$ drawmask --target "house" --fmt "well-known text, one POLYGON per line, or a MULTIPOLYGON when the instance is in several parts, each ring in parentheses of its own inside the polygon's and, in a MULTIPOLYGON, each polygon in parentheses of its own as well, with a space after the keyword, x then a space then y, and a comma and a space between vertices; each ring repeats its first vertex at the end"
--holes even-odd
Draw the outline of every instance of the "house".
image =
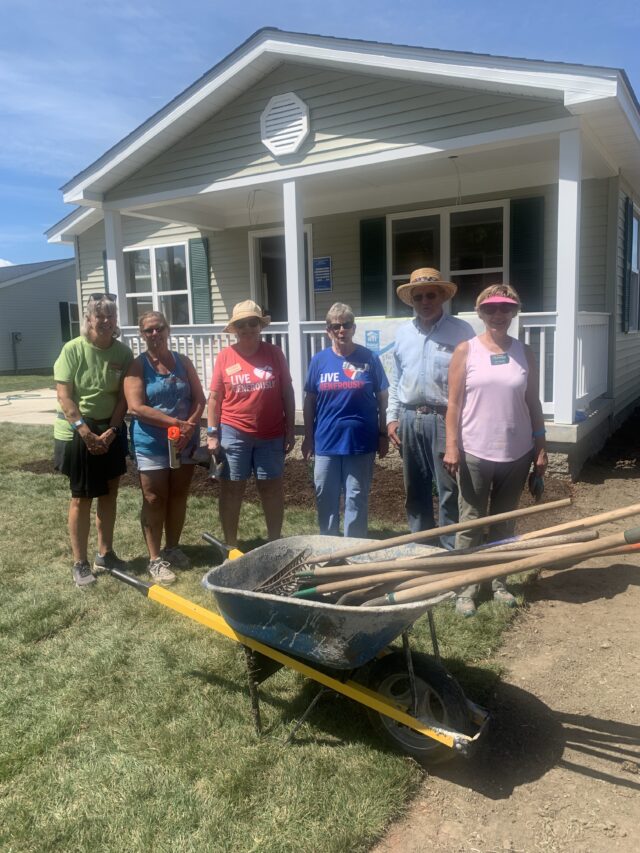
POLYGON ((217 351, 228 342, 221 331, 234 303, 251 296, 264 305, 275 319, 267 332, 287 353, 299 404, 307 360, 323 342, 323 316, 336 299, 351 304, 370 341, 380 341, 403 313, 394 291, 416 266, 435 266, 460 286, 450 311, 465 314, 482 286, 506 279, 516 286, 524 302, 518 333, 536 349, 541 365, 540 387, 551 446, 574 472, 636 403, 640 393, 640 324, 638 223, 640 218, 640 109, 624 70, 438 50, 262 29, 62 188, 65 201, 77 208, 47 232, 50 241, 75 243, 82 295, 107 288, 118 295, 125 341, 139 349, 135 318, 152 306, 162 308, 172 323, 174 344, 193 356, 205 381, 217 351))
POLYGON ((79 334, 78 295, 74 259, 66 259, 0 267, 0 374, 40 372, 50 372, 64 342, 79 334))

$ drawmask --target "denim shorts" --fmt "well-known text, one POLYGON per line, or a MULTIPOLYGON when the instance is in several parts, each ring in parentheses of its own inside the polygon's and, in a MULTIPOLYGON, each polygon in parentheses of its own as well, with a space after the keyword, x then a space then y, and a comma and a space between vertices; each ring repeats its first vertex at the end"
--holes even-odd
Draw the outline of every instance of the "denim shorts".
POLYGON ((284 467, 284 436, 272 439, 261 439, 245 432, 240 431, 226 424, 221 424, 220 442, 226 453, 226 462, 220 479, 236 481, 247 480, 254 472, 256 479, 263 480, 277 479, 283 475, 284 467))

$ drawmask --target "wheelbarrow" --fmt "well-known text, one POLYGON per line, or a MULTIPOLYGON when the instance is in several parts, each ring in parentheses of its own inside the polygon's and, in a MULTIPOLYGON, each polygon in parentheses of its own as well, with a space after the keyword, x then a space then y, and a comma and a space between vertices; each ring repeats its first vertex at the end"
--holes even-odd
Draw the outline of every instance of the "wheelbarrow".
MULTIPOLYGON (((252 716, 258 734, 261 728, 258 686, 281 667, 288 667, 322 686, 290 733, 286 741, 290 743, 323 694, 333 690, 365 706, 374 729, 396 748, 425 763, 435 763, 459 755, 469 756, 485 730, 489 719, 487 712, 466 698, 460 686, 441 664, 431 607, 453 595, 448 593, 423 602, 367 608, 285 597, 255 590, 259 585, 291 563, 303 551, 323 553, 346 546, 362 544, 367 540, 314 536, 296 536, 275 541, 223 563, 205 574, 202 583, 213 594, 221 615, 202 607, 158 585, 145 582, 114 569, 110 574, 129 584, 153 600, 180 613, 241 644, 245 653, 252 716), (428 616, 434 655, 411 652, 408 630, 425 612, 428 616), (402 648, 393 648, 389 644, 401 637, 402 648)), ((411 544, 376 552, 376 559, 391 559, 432 552, 433 548, 411 544)), ((229 549, 207 533, 204 538, 228 555, 229 549)), ((369 554, 358 558, 366 563, 369 554)))

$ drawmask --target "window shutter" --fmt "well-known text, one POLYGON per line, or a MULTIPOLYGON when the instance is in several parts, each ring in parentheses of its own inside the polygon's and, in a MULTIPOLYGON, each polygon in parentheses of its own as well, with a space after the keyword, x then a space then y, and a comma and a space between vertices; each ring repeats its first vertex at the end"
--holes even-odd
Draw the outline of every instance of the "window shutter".
POLYGON ((360 220, 360 257, 361 279, 361 310, 363 315, 387 315, 386 222, 385 217, 371 219, 360 220))
POLYGON ((189 239, 189 257, 193 320, 197 324, 212 323, 211 288, 210 284, 208 250, 208 241, 206 237, 189 239))
POLYGON ((633 233, 633 203, 630 197, 625 197, 624 220, 623 255, 623 279, 621 317, 621 330, 626 333, 630 331, 631 291, 632 253, 633 233))
POLYGON ((71 328, 69 316, 69 302, 59 302, 59 306, 61 329, 62 342, 65 343, 71 340, 71 328))
POLYGON ((518 291, 525 311, 541 311, 543 306, 544 220, 544 197, 531 197, 533 198, 513 199, 510 204, 510 244, 509 282, 518 291))

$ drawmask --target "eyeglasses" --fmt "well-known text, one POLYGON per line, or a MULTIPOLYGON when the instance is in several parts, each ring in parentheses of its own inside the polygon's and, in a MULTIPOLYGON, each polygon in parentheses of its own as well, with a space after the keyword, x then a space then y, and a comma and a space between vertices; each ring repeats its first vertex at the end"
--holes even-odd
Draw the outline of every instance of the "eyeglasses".
POLYGON ((89 295, 89 300, 97 302, 105 300, 107 301, 114 302, 117 300, 117 295, 112 293, 93 293, 89 295))
POLYGON ((507 303, 495 303, 491 304, 478 306, 482 312, 491 315, 497 312, 504 313, 511 313, 518 309, 515 304, 507 303))
POLYGON ((255 317, 250 318, 242 320, 235 321, 233 325, 238 329, 242 329, 246 327, 255 328, 260 325, 260 320, 255 317))
POLYGON ((342 329, 347 330, 351 330, 354 325, 354 321, 346 321, 348 322, 328 324, 328 328, 331 332, 336 333, 342 329))
POLYGON ((159 334, 163 332, 167 328, 166 325, 158 325, 160 326, 155 326, 147 328, 141 330, 143 335, 150 336, 155 333, 159 334))
POLYGON ((432 301, 440 297, 440 291, 429 290, 427 291, 423 291, 413 294, 411 298, 413 302, 421 302, 424 300, 432 301))

